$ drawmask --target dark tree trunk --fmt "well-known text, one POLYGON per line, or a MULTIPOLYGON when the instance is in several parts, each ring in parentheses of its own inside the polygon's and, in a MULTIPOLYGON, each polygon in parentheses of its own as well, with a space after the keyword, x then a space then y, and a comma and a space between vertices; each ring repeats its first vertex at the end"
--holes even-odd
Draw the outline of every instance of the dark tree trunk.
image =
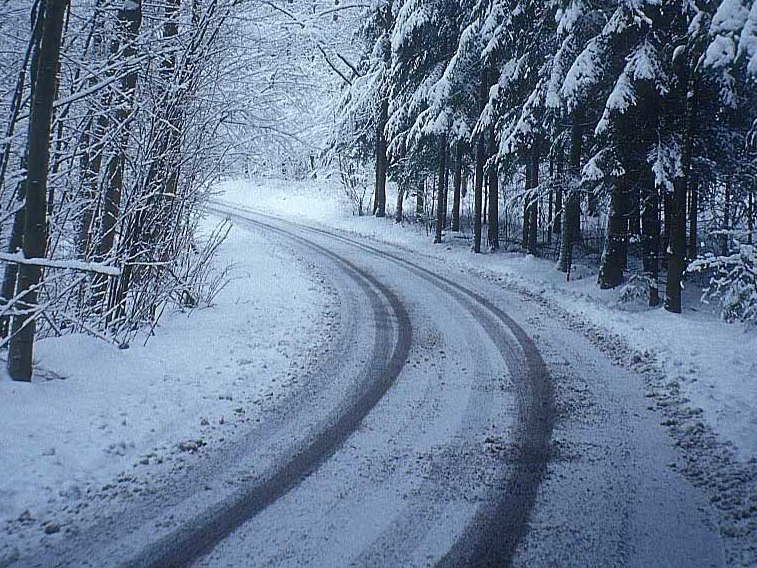
POLYGON ((533 186, 531 178, 532 174, 532 169, 529 154, 526 154, 525 161, 525 183, 523 209, 523 216, 521 242, 521 246, 524 251, 528 249, 530 231, 529 224, 531 220, 530 217, 530 204, 533 197, 531 191, 533 186))
MULTIPOLYGON (((664 206, 663 217, 663 224, 662 243, 661 250, 667 251, 670 244, 670 240, 672 220, 673 202, 673 193, 666 190, 663 193, 663 202, 664 206)), ((667 253, 661 257, 661 264, 664 269, 667 269, 668 257, 667 253)))
POLYGON ((416 220, 422 219, 424 215, 424 209, 425 205, 424 201, 425 191, 425 180, 421 180, 417 185, 416 194, 416 220))
POLYGON ((675 313, 682 313, 681 291, 683 274, 686 267, 685 263, 686 247, 686 200, 687 188, 690 178, 694 134, 695 106, 695 87, 693 77, 686 80, 685 106, 682 137, 683 141, 680 172, 674 181, 674 189, 672 200, 670 239, 668 250, 668 274, 666 286, 665 310, 675 313))
MULTIPOLYGON (((57 89, 57 77, 64 19, 68 0, 47 0, 44 17, 38 72, 35 81, 35 91, 30 114, 27 145, 28 149, 28 160, 23 239, 23 252, 26 259, 39 259, 45 256, 46 238, 46 197, 50 150, 50 139, 54 100, 57 89)), ((8 372, 12 379, 18 381, 30 381, 32 374, 32 360, 35 329, 35 314, 28 313, 14 316, 8 358, 8 372)), ((40 266, 23 264, 18 269, 18 290, 22 295, 20 308, 33 311, 37 305, 38 294, 37 287, 41 279, 42 271, 40 266)))
POLYGON ((732 176, 727 174, 724 189, 724 203, 722 233, 720 238, 721 252, 721 256, 727 256, 730 248, 730 237, 729 232, 731 228, 731 217, 730 213, 731 207, 732 183, 732 176))
POLYGON ((539 183, 539 173, 540 159, 538 143, 539 142, 535 141, 532 149, 530 162, 532 191, 533 193, 529 209, 529 219, 528 252, 533 255, 537 255, 538 221, 538 211, 539 203, 537 194, 537 190, 539 183))
POLYGON ((651 168, 645 167, 640 178, 641 182, 640 194, 641 198, 642 233, 643 263, 643 269, 651 281, 649 297, 649 305, 653 307, 659 305, 659 294, 657 285, 659 273, 660 228, 659 213, 659 194, 651 168))
POLYGON ((453 199, 452 222, 451 230, 454 232, 460 231, 460 214, 461 198, 464 148, 464 144, 461 140, 456 143, 456 151, 453 184, 453 199))
POLYGON ((490 128, 489 136, 490 154, 491 158, 488 176, 488 246, 491 251, 499 250, 499 181, 497 165, 497 156, 496 133, 493 123, 490 128))
MULTIPOLYGON (((546 241, 548 246, 552 244, 553 221, 554 213, 554 190, 553 185, 549 187, 548 200, 546 241)), ((554 180, 554 156, 550 157, 549 170, 549 177, 550 181, 554 180)))
POLYGON ((556 175, 555 179, 556 183, 555 194, 555 210, 554 219, 552 225, 552 232, 557 233, 561 232, 562 226, 561 228, 563 208, 563 177, 564 161, 562 151, 560 151, 556 159, 556 175))
MULTIPOLYGON (((2 306, 6 305, 15 297, 19 265, 12 263, 7 263, 5 268, 2 289, 2 306)), ((14 254, 21 250, 23 244, 24 216, 25 209, 21 208, 15 214, 9 242, 9 253, 14 254)), ((0 337, 4 338, 7 337, 10 330, 10 316, 3 316, 0 320, 0 337)), ((21 182, 22 187, 17 190, 17 194, 20 199, 24 200, 26 196, 25 187, 26 183, 21 182)))
POLYGON ((584 110, 579 106, 574 112, 571 134, 571 144, 569 158, 569 185, 564 201, 564 207, 561 215, 562 225, 562 233, 560 255, 558 263, 558 269, 563 272, 569 273, 572 265, 573 247, 580 237, 580 199, 578 188, 580 177, 584 122, 584 110))
POLYGON ((749 190, 748 195, 747 225, 748 234, 747 237, 747 243, 752 246, 753 242, 754 220, 754 197, 753 190, 749 190))
MULTIPOLYGON (((475 253, 481 253, 482 229, 483 197, 484 176, 485 164, 486 159, 485 152, 485 135, 482 131, 478 136, 476 143, 476 156, 474 188, 473 234, 474 232, 473 249, 475 253)), ((486 104, 488 93, 488 73, 485 66, 481 78, 479 95, 480 109, 482 111, 486 104)))
POLYGON ((443 230, 446 220, 446 201, 445 196, 446 192, 445 181, 447 177, 447 156, 448 152, 447 145, 447 138, 444 134, 440 139, 439 146, 439 179, 437 195, 436 228, 435 233, 434 244, 442 243, 443 230))
POLYGON ((398 189, 395 216, 395 221, 400 224, 403 220, 404 212, 404 200, 406 189, 404 185, 401 185, 398 189))
POLYGON ((689 226, 688 257, 691 261, 698 257, 698 219, 699 183, 696 176, 692 176, 689 192, 689 212, 688 210, 689 226))
POLYGON ((441 185, 442 195, 442 226, 443 230, 447 228, 448 214, 449 181, 450 165, 450 159, 449 146, 447 142, 447 138, 445 135, 444 162, 444 167, 441 185))
POLYGON ((630 184, 628 174, 624 176, 616 181, 611 193, 607 229, 607 239, 602 257, 598 283, 602 289, 614 288, 623 282, 623 273, 626 263, 628 228, 628 219, 630 184))
MULTIPOLYGON (((32 31, 10 104, 10 115, 4 135, 3 149, 0 155, 0 187, 4 186, 6 173, 11 154, 13 136, 18 122, 18 118, 23 106, 23 102, 27 77, 27 68, 30 64, 29 79, 32 99, 39 57, 39 50, 42 34, 43 19, 45 2, 41 2, 38 6, 33 6, 31 15, 32 31)), ((24 200, 17 195, 20 202, 24 200)))
MULTIPOLYGON (((45 5, 43 1, 33 15, 32 34, 29 52, 26 59, 30 61, 30 99, 34 100, 35 88, 40 62, 40 51, 44 21, 45 5)), ((14 254, 22 249, 25 218, 26 180, 18 183, 15 191, 17 211, 14 215, 14 219, 9 240, 8 252, 14 254)), ((5 267, 2 289, 2 296, 0 305, 4 306, 15 297, 19 266, 14 263, 7 263, 5 267)), ((9 134, 7 143, 3 156, 2 172, 0 176, 0 182, 4 177, 4 173, 10 153, 10 137, 13 133, 16 120, 12 120, 8 129, 9 134)), ((24 73, 22 70, 19 80, 17 95, 19 98, 18 102, 14 101, 15 110, 14 114, 20 110, 23 95, 24 73)), ((6 338, 10 330, 10 316, 3 316, 0 320, 0 337, 6 338)), ((28 169, 28 156, 29 148, 28 143, 22 162, 22 169, 28 169)))
MULTIPOLYGON (((139 73, 137 69, 133 69, 124 76, 121 82, 121 95, 125 99, 120 101, 115 114, 115 123, 124 131, 113 156, 109 160, 106 171, 106 189, 104 195, 104 206, 100 241, 98 249, 98 260, 104 260, 112 250, 114 245, 116 224, 120 213, 120 206, 129 130, 125 123, 128 119, 135 92, 139 73)), ((119 26, 125 30, 126 36, 126 45, 123 51, 123 58, 128 60, 136 55, 136 39, 142 23, 142 0, 134 0, 125 4, 119 11, 118 18, 119 26)))
POLYGON ((388 100, 385 96, 381 103, 379 119, 376 129, 376 163, 375 167, 376 173, 374 205, 373 212, 376 217, 384 217, 386 213, 386 179, 388 166, 386 152, 386 145, 385 130, 388 119, 388 100))

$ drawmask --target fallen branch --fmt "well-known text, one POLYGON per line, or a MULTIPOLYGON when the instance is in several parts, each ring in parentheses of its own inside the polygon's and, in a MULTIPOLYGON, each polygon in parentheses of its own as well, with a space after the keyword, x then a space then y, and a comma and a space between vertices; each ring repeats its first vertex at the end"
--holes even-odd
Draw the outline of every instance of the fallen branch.
POLYGON ((84 262, 75 260, 57 260, 38 258, 33 258, 29 259, 25 258, 22 251, 14 254, 8 253, 0 253, 0 261, 9 262, 19 264, 40 266, 48 268, 67 269, 84 272, 88 272, 101 274, 109 276, 121 276, 121 268, 97 263, 84 262))

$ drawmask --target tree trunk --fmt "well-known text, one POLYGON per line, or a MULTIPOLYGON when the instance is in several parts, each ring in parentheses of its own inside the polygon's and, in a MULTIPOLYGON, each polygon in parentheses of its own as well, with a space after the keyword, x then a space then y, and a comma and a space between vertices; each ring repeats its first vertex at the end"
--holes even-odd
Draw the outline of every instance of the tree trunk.
POLYGON ((494 123, 490 127, 489 137, 490 153, 491 158, 488 176, 488 244, 490 251, 495 251, 499 250, 499 179, 498 175, 496 133, 494 123))
POLYGON ((748 193, 747 227, 748 232, 747 239, 747 243, 752 246, 753 242, 754 218, 754 198, 753 191, 751 188, 748 193))
POLYGON ((571 133, 571 145, 569 159, 569 187, 565 188, 566 194, 564 200, 565 204, 561 216, 561 227, 562 231, 560 255, 558 262, 558 270, 569 274, 572 264, 573 246, 580 236, 580 207, 579 184, 581 172, 581 161, 584 123, 584 113, 583 108, 579 107, 574 112, 571 133))
MULTIPOLYGON (((473 249, 475 253, 481 253, 482 228, 483 196, 484 174, 486 157, 485 156, 485 133, 480 132, 476 142, 476 156, 474 188, 473 234, 474 233, 473 249)), ((480 110, 485 107, 488 95, 488 73, 485 66, 482 71, 479 96, 480 110)))
POLYGON ((395 216, 395 221, 398 223, 402 223, 404 214, 404 206, 405 188, 403 184, 401 187, 398 187, 396 207, 395 216))
POLYGON ((437 195, 436 228, 434 242, 435 244, 442 243, 443 228, 446 221, 445 200, 446 189, 445 184, 447 165, 447 136, 443 135, 440 139, 439 146, 439 179, 437 195))
POLYGON ((721 256, 727 256, 730 248, 730 236, 729 234, 731 222, 730 216, 732 188, 732 176, 727 174, 724 189, 724 203, 722 233, 720 238, 721 252, 721 256))
POLYGON ((645 167, 641 176, 641 190, 640 188, 642 225, 643 270, 650 280, 649 306, 653 307, 659 305, 659 294, 657 285, 659 273, 660 228, 659 211, 659 194, 653 173, 649 167, 645 167))
MULTIPOLYGON (((667 251, 670 245, 670 240, 672 220, 673 202, 673 196, 672 192, 665 190, 663 193, 663 199, 662 201, 664 206, 663 217, 663 224, 662 243, 661 250, 667 251)), ((661 264, 663 269, 667 269, 668 257, 667 252, 661 257, 661 264)))
POLYGON ((598 280, 601 289, 608 289, 617 287, 623 280, 623 273, 626 263, 628 228, 628 219, 630 184, 627 174, 617 180, 611 192, 607 226, 607 239, 601 261, 601 265, 598 280))
POLYGON ((525 161, 525 183, 523 209, 523 216, 521 242, 521 246, 524 251, 528 250, 528 247, 530 231, 529 225, 531 220, 530 215, 530 203, 532 198, 531 191, 533 186, 531 178, 532 174, 532 168, 529 154, 526 154, 525 161))
POLYGON ((463 158, 464 154, 464 144, 461 140, 456 143, 456 152, 453 183, 453 199, 452 222, 451 230, 454 232, 460 231, 460 210, 461 202, 463 158))
MULTIPOLYGON (((64 20, 68 0, 48 0, 45 9, 38 73, 35 82, 35 92, 30 114, 27 145, 28 149, 28 160, 23 239, 23 252, 26 259, 39 259, 45 257, 46 235, 46 197, 50 150, 50 137, 64 20)), ((37 287, 41 279, 42 271, 40 266, 21 264, 18 271, 18 291, 22 295, 20 307, 28 312, 14 317, 8 357, 8 372, 12 379, 18 381, 30 381, 32 374, 32 360, 35 329, 35 310, 37 305, 38 293, 37 287)))
POLYGON ((539 172, 540 158, 538 145, 538 141, 535 141, 532 148, 530 165, 531 173, 532 197, 529 210, 529 219, 528 252, 533 255, 537 255, 538 225, 538 201, 537 190, 539 183, 539 172))
POLYGON ((384 217, 386 214, 386 182, 388 165, 386 153, 387 147, 385 135, 385 130, 388 119, 388 99, 384 97, 381 103, 379 119, 376 130, 376 170, 375 193, 373 212, 376 217, 384 217))
POLYGON ((425 205, 424 201, 425 187, 425 180, 421 180, 417 185, 416 194, 416 220, 419 220, 423 218, 425 205))
POLYGON ((563 211, 563 180, 564 158, 561 150, 560 150, 556 159, 555 176, 556 183, 555 196, 555 212, 552 227, 552 232, 556 233, 561 232, 562 215, 563 211))
POLYGON ((681 287, 683 275, 685 268, 686 240, 686 194, 690 177, 694 134, 695 104, 695 90, 694 79, 689 77, 686 82, 685 106, 682 137, 683 142, 680 171, 674 181, 674 189, 672 200, 670 239, 668 250, 668 275, 666 287, 665 310, 675 313, 682 313, 681 287))
MULTIPOLYGON (((110 158, 106 170, 106 188, 104 194, 104 202, 101 235, 98 251, 98 260, 103 261, 113 249, 115 238, 115 228, 120 212, 120 206, 129 130, 126 124, 134 98, 138 77, 138 69, 133 69, 124 76, 121 82, 121 96, 124 100, 119 101, 118 107, 115 113, 115 123, 118 127, 123 129, 122 137, 114 153, 110 158)), ((123 50, 123 58, 127 60, 136 56, 136 39, 142 23, 142 0, 135 0, 125 3, 118 13, 119 26, 126 31, 126 46, 123 50)))
MULTIPOLYGON (((553 185, 549 188, 548 197, 548 201, 547 205, 548 209, 547 214, 547 221, 546 242, 549 247, 552 243, 553 224, 554 216, 554 190, 553 185)), ((553 155, 550 159, 549 168, 549 175, 550 181, 554 179, 554 169, 555 167, 553 155)))
MULTIPOLYGON (((40 63, 40 50, 43 30, 45 5, 41 4, 33 14, 32 21, 32 35, 26 61, 30 61, 30 99, 34 101, 35 85, 40 63)), ((15 194, 17 210, 15 214, 8 245, 8 253, 13 254, 21 250, 23 242, 26 190, 27 179, 17 183, 15 194)), ((7 263, 5 267, 0 305, 4 306, 14 298, 16 291, 19 265, 12 263, 7 263)), ((5 171, 10 155, 10 141, 16 121, 12 119, 8 129, 9 136, 3 156, 2 172, 0 172, 0 182, 4 179, 5 171)), ((17 93, 18 102, 14 101, 15 114, 20 110, 24 89, 25 76, 23 70, 20 75, 17 93)), ((6 338, 10 330, 10 316, 3 316, 0 320, 0 337, 6 338)), ((26 149, 22 162, 22 169, 28 170, 28 160, 29 144, 26 149)))
MULTIPOLYGON (((688 253, 688 258, 692 260, 696 259, 698 255, 698 213, 699 191, 699 184, 696 176, 692 176, 689 192, 689 230, 688 253)), ((751 198, 751 193, 749 197, 751 198)))

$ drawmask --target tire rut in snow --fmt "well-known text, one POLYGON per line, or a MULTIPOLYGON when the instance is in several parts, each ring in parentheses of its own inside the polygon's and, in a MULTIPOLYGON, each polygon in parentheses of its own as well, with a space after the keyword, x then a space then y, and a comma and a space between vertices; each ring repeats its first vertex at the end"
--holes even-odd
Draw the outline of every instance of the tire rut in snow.
POLYGON ((405 259, 354 239, 317 228, 281 220, 275 217, 255 213, 255 215, 344 242, 405 267, 427 281, 462 298, 489 336, 495 343, 515 378, 517 393, 517 414, 513 446, 516 452, 510 457, 512 471, 492 498, 475 516, 460 538, 437 565, 445 567, 468 566, 508 566, 525 534, 531 512, 535 504, 538 489, 546 474, 551 454, 551 440, 555 417, 555 409, 553 388, 546 365, 533 341, 515 321, 485 298, 461 285, 405 259), (516 339, 520 352, 514 351, 512 345, 501 333, 500 325, 504 325, 516 339))
POLYGON ((211 551, 214 546, 246 521, 273 503, 292 489, 336 452, 343 443, 357 428, 362 420, 386 393, 395 381, 407 360, 412 339, 412 327, 407 311, 397 296, 377 280, 344 258, 289 231, 254 221, 238 215, 230 214, 240 222, 261 227, 298 242, 335 261, 369 297, 377 326, 376 348, 369 369, 369 376, 362 391, 355 398, 349 408, 318 433, 316 437, 272 476, 248 488, 198 516, 172 533, 149 545, 137 556, 121 563, 122 566, 157 567, 184 566, 211 551), (387 306, 393 315, 387 313, 387 306))

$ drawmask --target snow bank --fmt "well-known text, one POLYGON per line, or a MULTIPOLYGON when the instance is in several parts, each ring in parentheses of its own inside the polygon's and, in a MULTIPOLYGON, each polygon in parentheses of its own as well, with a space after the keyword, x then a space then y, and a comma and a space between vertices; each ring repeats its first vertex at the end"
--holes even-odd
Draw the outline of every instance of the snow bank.
POLYGON ((27 510, 38 519, 54 501, 76 501, 89 490, 110 482, 123 471, 168 460, 189 440, 208 439, 212 431, 221 436, 239 417, 236 410, 283 388, 292 356, 307 344, 325 308, 325 298, 286 252, 273 253, 260 235, 234 229, 220 250, 219 265, 234 264, 229 285, 219 294, 214 307, 165 315, 155 336, 144 346, 144 337, 125 351, 82 334, 39 341, 35 354, 37 372, 31 385, 11 382, 3 370, 0 375, 0 520, 16 518, 27 510))

